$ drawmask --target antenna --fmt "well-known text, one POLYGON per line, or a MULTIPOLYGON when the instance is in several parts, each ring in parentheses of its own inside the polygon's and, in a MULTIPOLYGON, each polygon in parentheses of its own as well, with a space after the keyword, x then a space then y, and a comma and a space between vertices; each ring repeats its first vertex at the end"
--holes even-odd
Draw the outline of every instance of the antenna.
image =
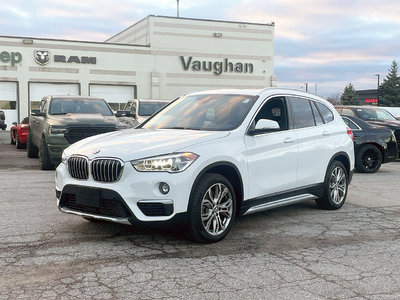
POLYGON ((179 0, 177 0, 177 18, 179 18, 179 0))

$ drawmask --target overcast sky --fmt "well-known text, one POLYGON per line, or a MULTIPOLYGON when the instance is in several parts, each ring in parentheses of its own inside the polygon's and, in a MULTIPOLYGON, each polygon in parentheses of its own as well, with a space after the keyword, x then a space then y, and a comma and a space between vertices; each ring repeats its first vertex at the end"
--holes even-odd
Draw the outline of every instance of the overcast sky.
MULTIPOLYGON (((305 1, 287 0, 196 0, 180 0, 180 13, 181 17, 264 23, 275 22, 275 46, 274 69, 278 79, 278 86, 300 89, 304 89, 305 83, 309 83, 309 91, 314 92, 317 83, 317 94, 324 96, 330 96, 342 93, 344 86, 351 82, 358 89, 375 89, 377 84, 376 74, 381 74, 381 80, 385 78, 393 60, 400 61, 400 0, 309 0, 305 1)), ((176 0, 35 0, 0 0, 0 36, 23 36, 94 41, 103 41, 149 15, 176 16, 176 0)))

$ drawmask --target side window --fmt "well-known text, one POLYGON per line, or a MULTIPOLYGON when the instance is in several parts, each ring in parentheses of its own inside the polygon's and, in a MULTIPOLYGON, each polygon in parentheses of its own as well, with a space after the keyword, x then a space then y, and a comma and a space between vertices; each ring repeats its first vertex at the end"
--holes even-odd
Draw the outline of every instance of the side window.
POLYGON ((344 117, 343 119, 345 123, 350 129, 355 130, 361 130, 354 122, 349 119, 344 117))
POLYGON ((136 115, 136 102, 132 102, 130 110, 130 114, 131 113, 136 115))
POLYGON ((38 110, 39 108, 40 112, 45 112, 47 107, 47 103, 45 99, 42 99, 41 101, 38 110))
POLYGON ((313 113, 312 110, 309 100, 301 98, 294 97, 290 97, 289 100, 291 110, 291 114, 293 118, 292 122, 294 130, 295 129, 296 129, 315 126, 313 113))
POLYGON ((261 119, 269 119, 277 122, 280 126, 280 130, 288 130, 288 122, 287 113, 286 102, 284 97, 276 97, 268 100, 262 107, 257 114, 255 118, 255 124, 261 119))
POLYGON ((354 112, 350 109, 346 108, 343 108, 341 115, 342 113, 342 115, 355 116, 354 112))
POLYGON ((314 101, 310 101, 311 103, 312 110, 314 117, 315 121, 315 125, 320 126, 318 125, 323 125, 324 123, 324 121, 323 121, 321 116, 317 108, 316 109, 316 105, 314 101))
POLYGON ((325 123, 329 123, 329 122, 333 121, 334 117, 334 116, 331 110, 323 104, 318 102, 316 102, 317 107, 325 123))

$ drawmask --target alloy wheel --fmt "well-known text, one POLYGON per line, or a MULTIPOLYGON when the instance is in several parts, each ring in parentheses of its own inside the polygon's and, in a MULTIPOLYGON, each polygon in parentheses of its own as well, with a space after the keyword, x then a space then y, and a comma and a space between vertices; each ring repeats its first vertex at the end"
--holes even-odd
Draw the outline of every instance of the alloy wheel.
POLYGON ((365 168, 366 169, 374 169, 376 166, 378 162, 378 154, 375 150, 371 149, 367 149, 362 155, 362 159, 361 157, 362 164, 365 168))
POLYGON ((344 201, 346 193, 347 185, 346 173, 345 172, 341 167, 337 166, 333 170, 330 177, 329 188, 329 192, 333 203, 337 205, 341 204, 343 200, 344 201))
POLYGON ((201 216, 202 224, 205 230, 211 235, 215 236, 220 234, 224 232, 228 226, 232 219, 233 207, 233 201, 231 193, 227 186, 221 183, 216 183, 211 186, 206 192, 203 197, 201 204, 201 216))

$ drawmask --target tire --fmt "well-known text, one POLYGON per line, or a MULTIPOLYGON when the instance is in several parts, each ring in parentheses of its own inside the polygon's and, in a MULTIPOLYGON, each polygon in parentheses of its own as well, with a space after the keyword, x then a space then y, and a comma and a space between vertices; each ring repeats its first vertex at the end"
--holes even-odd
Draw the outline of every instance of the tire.
POLYGON ((48 149, 46 141, 44 137, 42 137, 40 142, 39 151, 39 158, 40 166, 41 170, 52 170, 54 169, 54 165, 52 164, 49 156, 48 149))
POLYGON ((22 149, 26 147, 26 145, 21 143, 20 143, 18 135, 16 135, 16 142, 15 142, 17 150, 18 149, 22 149))
POLYGON ((231 184, 227 178, 219 174, 207 173, 200 179, 192 191, 189 203, 188 214, 188 235, 193 241, 204 243, 213 243, 222 240, 229 232, 234 222, 236 213, 236 199, 234 190, 231 184))
POLYGON ((377 171, 380 167, 382 163, 382 156, 381 152, 378 147, 375 146, 370 144, 369 144, 362 146, 362 147, 357 154, 355 166, 357 171, 361 173, 373 173, 377 171))
POLYGON ((327 170, 324 183, 324 192, 322 197, 315 200, 318 207, 323 209, 334 210, 341 208, 346 200, 348 188, 348 175, 346 170, 343 164, 339 161, 333 161, 327 170))
POLYGON ((36 158, 38 157, 38 153, 39 151, 37 147, 33 144, 31 137, 31 133, 29 130, 27 137, 27 141, 26 145, 27 149, 27 157, 32 158, 36 158))
POLYGON ((13 138, 13 134, 14 133, 10 132, 10 143, 11 145, 15 145, 16 143, 16 142, 13 138))

